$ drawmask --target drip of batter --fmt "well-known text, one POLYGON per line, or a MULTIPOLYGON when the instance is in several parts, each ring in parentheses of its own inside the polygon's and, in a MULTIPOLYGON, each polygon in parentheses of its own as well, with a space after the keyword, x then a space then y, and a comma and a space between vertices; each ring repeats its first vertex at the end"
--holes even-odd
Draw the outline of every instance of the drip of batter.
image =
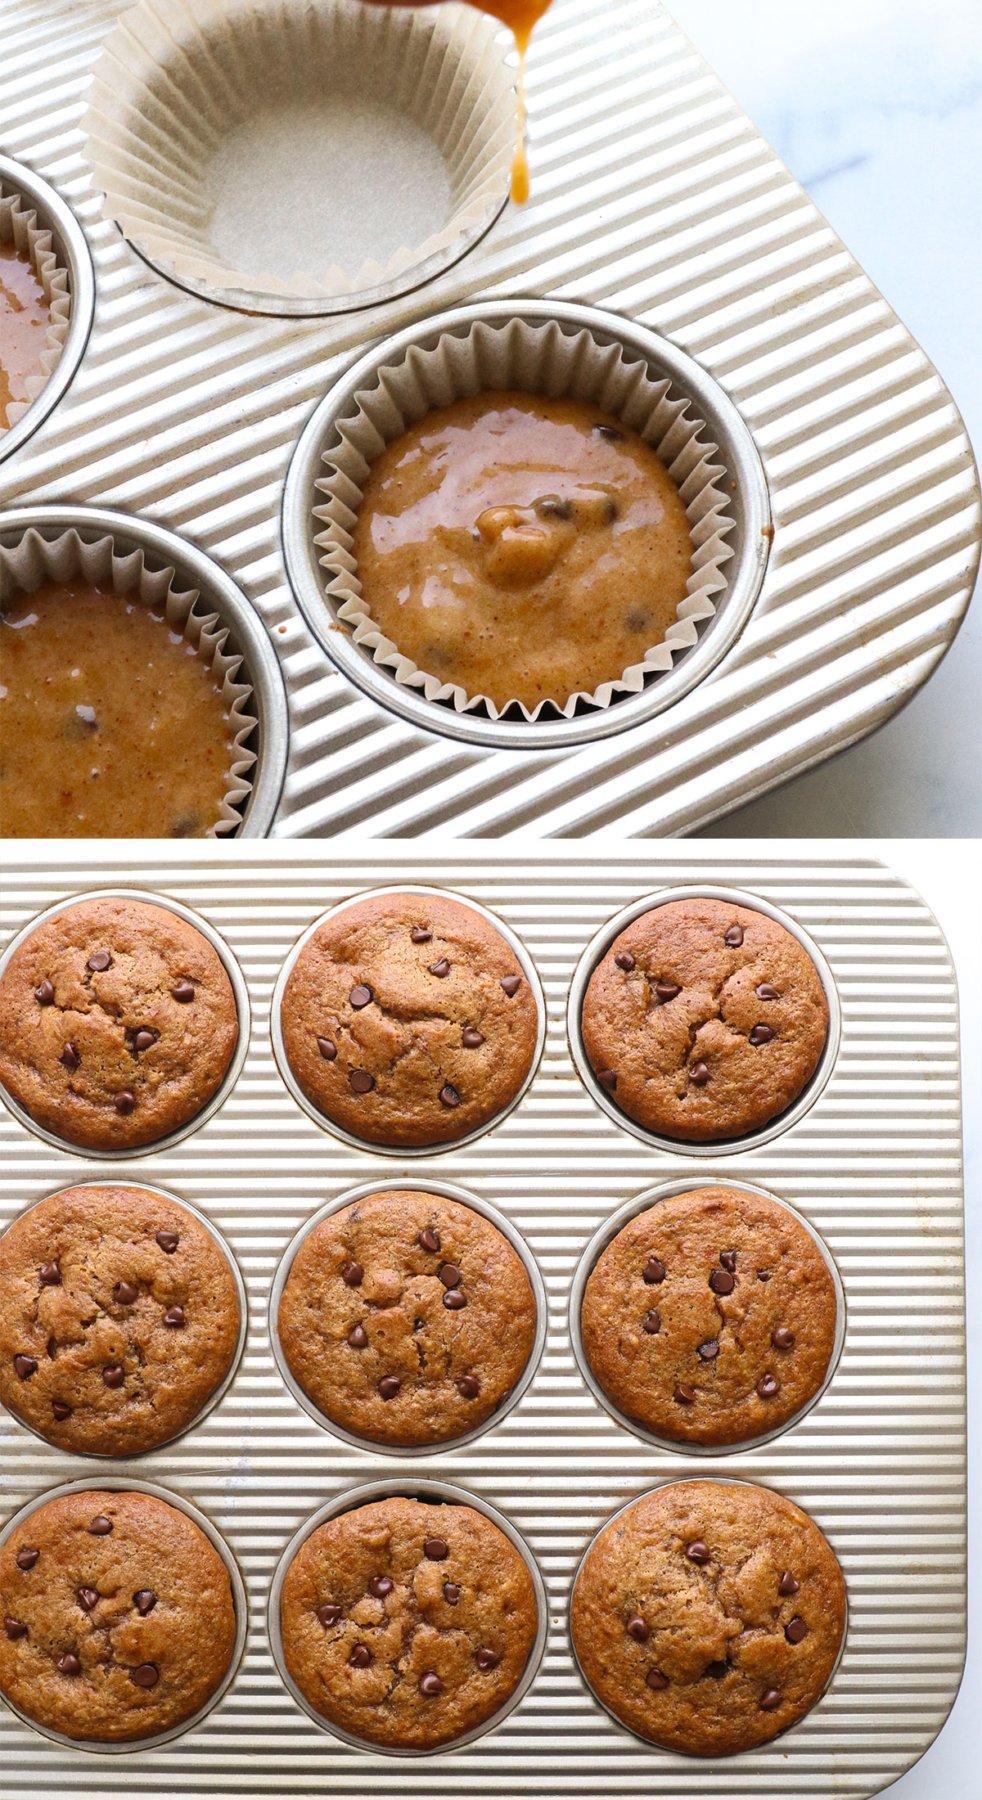
POLYGON ((12 403, 23 403, 29 399, 28 383, 31 377, 40 373, 50 322, 50 310, 42 284, 29 258, 17 249, 12 242, 0 241, 0 430, 10 426, 8 410, 12 403))

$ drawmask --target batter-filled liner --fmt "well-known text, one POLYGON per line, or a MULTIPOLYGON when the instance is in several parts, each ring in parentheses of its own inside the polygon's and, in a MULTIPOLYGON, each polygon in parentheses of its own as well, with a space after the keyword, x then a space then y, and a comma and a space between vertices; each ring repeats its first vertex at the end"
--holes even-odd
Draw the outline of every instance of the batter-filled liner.
POLYGON ((36 210, 8 184, 0 180, 0 243, 11 244, 28 259, 43 289, 50 315, 38 372, 26 379, 27 398, 21 401, 13 400, 6 409, 6 423, 0 415, 0 438, 23 417, 42 392, 61 356, 68 335, 72 309, 69 272, 61 263, 54 248, 52 234, 40 221, 36 210))

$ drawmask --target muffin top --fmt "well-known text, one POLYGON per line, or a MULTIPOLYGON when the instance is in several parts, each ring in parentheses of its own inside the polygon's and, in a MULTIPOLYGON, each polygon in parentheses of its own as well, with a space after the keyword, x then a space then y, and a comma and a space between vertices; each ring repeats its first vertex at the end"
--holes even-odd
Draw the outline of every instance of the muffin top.
POLYGON ((16 1220, 0 1240, 0 1400, 20 1419, 62 1450, 120 1456, 151 1450, 184 1431, 224 1379, 235 1355, 240 1323, 237 1287, 226 1254, 206 1227, 184 1207, 144 1188, 105 1185, 75 1187, 47 1197, 16 1220))
POLYGON ((521 1258, 496 1226, 465 1204, 431 1193, 394 1190, 374 1193, 325 1218, 306 1235, 296 1253, 281 1298, 278 1317, 281 1344, 292 1375, 327 1419, 359 1436, 393 1445, 423 1445, 459 1437, 487 1421, 519 1380, 533 1347, 536 1318, 534 1294, 521 1258))
POLYGON ((317 1528, 303 1544, 286 1571, 281 1600, 283 1651, 287 1670, 313 1709, 332 1724, 372 1744, 426 1750, 448 1743, 485 1723, 505 1704, 521 1680, 536 1637, 537 1606, 533 1581, 524 1559, 496 1525, 472 1507, 394 1497, 344 1512, 317 1528))
POLYGON ((293 1075, 307 1098, 325 1117, 362 1140, 392 1146, 425 1146, 457 1140, 488 1124, 517 1094, 533 1066, 537 1034, 537 1003, 514 950, 484 916, 457 898, 431 894, 366 895, 324 921, 304 944, 286 981, 281 1016, 284 1049, 293 1075))
POLYGON ((237 1631, 230 1578, 221 1556, 197 1525, 181 1511, 144 1493, 87 1490, 41 1502, 0 1547, 0 1693, 37 1725, 85 1742, 114 1742, 148 1738, 189 1720, 219 1687, 231 1661, 237 1631))
POLYGON ((157 1141, 190 1122, 216 1093, 230 1065, 238 1035, 237 1011, 230 979, 217 953, 203 933, 162 905, 122 898, 102 897, 77 903, 39 924, 13 953, 0 980, 0 1082, 36 1122, 74 1145, 95 1150, 129 1149, 157 1141))
POLYGON ((767 1742, 806 1714, 824 1692, 836 1663, 845 1623, 845 1586, 835 1554, 813 1520, 789 1500, 758 1486, 694 1481, 672 1484, 644 1495, 609 1522, 592 1542, 575 1583, 571 1606, 571 1635, 583 1673, 599 1700, 627 1727, 666 1749, 707 1756, 731 1754, 767 1742))
POLYGON ((759 1195, 723 1187, 710 1187, 664 1199, 629 1221, 599 1256, 586 1284, 581 1310, 582 1348, 598 1383, 620 1411, 659 1436, 682 1442, 719 1446, 753 1439, 787 1423, 821 1388, 834 1347, 837 1305, 834 1281, 825 1259, 808 1230, 781 1205, 759 1195))
POLYGON ((611 944, 591 975, 582 1009, 582 1040, 593 1072, 624 1112, 648 1130, 684 1141, 717 1141, 756 1131, 787 1109, 803 1090, 818 1066, 828 1034, 829 1008, 817 969, 801 943, 781 924, 760 912, 716 899, 700 898, 663 903, 634 920, 611 944))

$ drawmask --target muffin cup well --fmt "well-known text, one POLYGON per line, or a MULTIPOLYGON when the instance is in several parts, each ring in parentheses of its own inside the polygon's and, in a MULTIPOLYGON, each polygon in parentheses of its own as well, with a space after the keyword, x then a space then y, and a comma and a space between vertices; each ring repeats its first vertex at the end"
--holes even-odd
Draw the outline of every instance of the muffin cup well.
POLYGON ((705 1158, 753 1150, 783 1134, 800 1121, 818 1100, 830 1078, 836 1061, 841 1037, 841 1009, 832 970, 818 945, 796 920, 762 898, 738 889, 702 884, 666 888, 635 901, 606 923, 589 943, 574 972, 567 999, 567 1036, 573 1063, 586 1089, 607 1116, 642 1142, 673 1154, 705 1158), (638 917, 661 905, 697 899, 712 899, 735 904, 773 919, 802 945, 816 968, 829 1007, 829 1025, 824 1047, 815 1071, 792 1105, 759 1129, 736 1138, 689 1141, 663 1136, 650 1130, 621 1110, 594 1074, 582 1040, 582 1008, 592 973, 617 937, 638 917))
POLYGON ((220 1109, 239 1077, 247 1055, 251 1024, 251 1011, 247 985, 237 960, 211 923, 179 901, 146 890, 117 887, 74 893, 34 916, 5 947, 0 957, 0 978, 14 953, 40 925, 81 903, 103 899, 134 900, 174 914, 198 930, 217 953, 231 984, 237 1012, 238 1032, 235 1048, 225 1076, 215 1093, 192 1119, 167 1135, 147 1144, 113 1150, 90 1148, 60 1137, 39 1124, 0 1082, 0 1098, 24 1128, 56 1149, 84 1158, 115 1164, 157 1153, 175 1146, 200 1128, 220 1109))
MULTIPOLYGON (((616 1714, 596 1692, 583 1669, 576 1651, 572 1628, 572 1604, 577 1583, 588 1555, 600 1533, 651 1492, 689 1484, 693 1481, 731 1486, 764 1487, 777 1494, 782 1492, 773 1483, 753 1481, 738 1475, 707 1476, 702 1473, 677 1480, 649 1485, 623 1503, 599 1525, 585 1546, 570 1582, 566 1613, 566 1632, 573 1666, 585 1690, 614 1724, 649 1751, 655 1750, 664 1755, 680 1755, 707 1765, 707 1759, 694 1752, 664 1749, 636 1731, 616 1714)), ((824 1690, 809 1710, 785 1730, 763 1744, 727 1753, 725 1759, 728 1763, 736 1757, 758 1754, 772 1745, 784 1740, 791 1732, 805 1724, 829 1693, 837 1676, 846 1649, 850 1622, 849 1592, 843 1569, 845 1617, 837 1656, 824 1690)), ((842 1569, 841 1559, 823 1526, 809 1513, 810 1518, 826 1538, 842 1569)))
POLYGON ((221 1556, 229 1577, 236 1620, 236 1637, 228 1668, 213 1695, 192 1717, 162 1733, 134 1740, 101 1742, 72 1738, 40 1724, 21 1711, 1 1692, 0 1701, 26 1726, 47 1740, 74 1751, 103 1755, 118 1755, 157 1748, 195 1729, 217 1708, 230 1688, 238 1672, 245 1651, 248 1632, 248 1596, 245 1582, 228 1544, 211 1520, 190 1501, 157 1483, 107 1474, 101 1481, 94 1475, 64 1482, 35 1496, 18 1509, 0 1530, 0 1544, 40 1506, 64 1496, 90 1490, 103 1492, 126 1491, 141 1493, 172 1506, 193 1521, 221 1556))
POLYGON ((517 1708, 535 1680, 545 1651, 549 1625, 549 1601, 541 1571, 525 1540, 504 1514, 476 1494, 441 1480, 417 1480, 385 1479, 343 1491, 308 1518, 288 1542, 277 1564, 271 1584, 267 1606, 267 1629, 274 1662, 281 1680, 293 1699, 321 1730, 354 1747, 375 1754, 414 1759, 444 1755, 476 1741, 498 1727, 517 1708), (433 1749, 403 1748, 384 1745, 350 1734, 318 1713, 310 1705, 287 1671, 283 1649, 281 1623, 281 1593, 287 1571, 306 1539, 327 1520, 370 1503, 394 1497, 408 1497, 437 1506, 443 1502, 470 1507, 493 1523, 521 1555, 532 1579, 537 1609, 537 1632, 523 1676, 503 1706, 483 1724, 433 1749))
POLYGON ((89 154, 109 212, 141 255, 167 277, 219 304, 277 314, 312 315, 364 308, 430 280, 478 242, 507 201, 515 115, 514 81, 495 27, 477 13, 420 12, 349 4, 344 0, 166 0, 137 0, 111 32, 96 70, 85 120, 89 154))
POLYGON ((406 1160, 450 1154, 474 1142, 500 1125, 523 1100, 538 1070, 546 1041, 547 1007, 537 969, 521 939, 505 921, 471 897, 425 885, 408 883, 374 888, 349 897, 318 916, 303 933, 286 958, 275 983, 270 1010, 270 1041, 279 1073, 296 1102, 319 1127, 355 1149, 406 1160), (356 1137, 319 1110, 298 1084, 287 1058, 283 1036, 281 1012, 286 985, 300 952, 319 928, 362 899, 406 894, 443 897, 457 901, 487 920, 511 948, 519 962, 535 1000, 537 1016, 536 1043, 528 1073, 515 1095, 492 1119, 463 1136, 424 1146, 388 1145, 356 1137))
POLYGON ((270 1292, 268 1319, 269 1339, 281 1377, 296 1401, 314 1421, 348 1444, 374 1454, 407 1458, 430 1455, 462 1448, 496 1428, 517 1405, 533 1381, 541 1360, 548 1329, 548 1302, 541 1273, 526 1241, 508 1218, 488 1202, 457 1185, 442 1180, 377 1179, 353 1187, 315 1212, 294 1235, 277 1266, 270 1292), (279 1306, 295 1255, 304 1240, 324 1219, 369 1196, 382 1191, 427 1192, 458 1202, 492 1223, 520 1257, 532 1289, 536 1314, 534 1339, 529 1358, 516 1383, 489 1418, 474 1429, 456 1437, 422 1445, 392 1445, 380 1440, 356 1435, 323 1414, 292 1373, 281 1343, 278 1325, 279 1306))
MULTIPOLYGON (((225 1236, 208 1216, 195 1204, 153 1184, 135 1180, 130 1184, 182 1208, 196 1218, 215 1240, 223 1253, 230 1268, 235 1285, 239 1311, 239 1327, 235 1349, 227 1373, 193 1418, 172 1437, 146 1451, 136 1451, 123 1454, 72 1449, 70 1455, 90 1458, 95 1462, 118 1461, 132 1462, 138 1456, 151 1455, 179 1441, 197 1428, 221 1402, 235 1379, 247 1341, 249 1324, 247 1290, 240 1268, 225 1236)), ((80 1186, 91 1188, 111 1188, 121 1185, 119 1181, 91 1181, 83 1179, 40 1199, 49 1199, 80 1186)), ((0 1233, 0 1243, 10 1229, 33 1210, 41 1201, 37 1199, 12 1218, 0 1233)), ((11 1413, 17 1424, 44 1443, 51 1445, 52 1441, 21 1417, 11 1413)))
POLYGON ((587 1245, 574 1272, 568 1302, 568 1324, 571 1347, 581 1376, 602 1409, 635 1437, 675 1455, 694 1457, 723 1457, 757 1449, 794 1429, 819 1402, 835 1377, 844 1344, 847 1318, 845 1292, 840 1272, 824 1240, 806 1217, 786 1201, 750 1180, 721 1177, 711 1170, 695 1170, 689 1175, 658 1184, 627 1201, 602 1223, 587 1245), (708 1445, 661 1436, 620 1410, 598 1381, 587 1358, 582 1341, 582 1307, 586 1284, 601 1254, 627 1223, 664 1200, 707 1186, 720 1186, 755 1194, 776 1204, 792 1216, 807 1232, 821 1254, 832 1279, 836 1301, 836 1321, 832 1353, 820 1387, 790 1419, 764 1434, 726 1444, 708 1445))
POLYGON ((50 321, 39 374, 28 379, 28 401, 13 403, 8 409, 9 426, 0 425, 0 459, 10 455, 36 429, 66 391, 76 371, 87 342, 94 314, 95 284, 90 253, 83 232, 69 207, 47 183, 11 159, 0 155, 0 242, 11 243, 28 256, 42 285, 50 308, 50 321))

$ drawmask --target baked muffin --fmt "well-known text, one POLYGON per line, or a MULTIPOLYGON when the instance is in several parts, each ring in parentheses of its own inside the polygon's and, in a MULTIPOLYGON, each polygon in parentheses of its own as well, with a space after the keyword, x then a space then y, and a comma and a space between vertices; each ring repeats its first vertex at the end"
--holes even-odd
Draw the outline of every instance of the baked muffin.
POLYGON ((521 1257, 494 1224, 466 1205, 432 1193, 394 1190, 374 1193, 323 1219, 303 1240, 293 1260, 277 1312, 280 1342, 291 1373, 326 1419, 358 1436, 391 1445, 429 1445, 458 1437, 487 1422, 518 1382, 532 1352, 536 1322, 535 1298, 521 1257))
POLYGON ((0 1693, 38 1726, 83 1742, 122 1742, 152 1737, 190 1720, 219 1688, 232 1660, 236 1634, 236 1617, 229 1576, 221 1556, 197 1525, 178 1509, 140 1492, 80 1491, 41 1502, 0 1547, 0 1693))
POLYGON ((201 932, 162 905, 122 898, 103 897, 77 903, 39 924, 13 953, 0 980, 0 1082, 36 1123, 76 1146, 99 1151, 123 1150, 154 1143, 190 1122, 214 1096, 227 1073, 239 1035, 236 1005, 230 979, 218 954, 201 932))
POLYGON ((325 920, 302 947, 284 988, 281 1016, 284 1049, 292 1073, 307 1098, 328 1120, 365 1141, 391 1146, 423 1147, 457 1140, 486 1125, 511 1103, 530 1073, 536 1052, 537 1002, 513 949, 486 918, 459 899, 434 894, 368 894, 325 920))
POLYGON ((235 1356, 240 1326, 239 1294, 228 1258, 209 1230, 185 1208, 141 1187, 79 1186, 46 1197, 16 1220, 0 1240, 0 1399, 14 1415, 64 1451, 121 1456, 152 1450, 185 1430, 226 1377, 235 1356))
POLYGON ((789 1422, 813 1397, 825 1379, 835 1342, 837 1297, 829 1266, 808 1230, 779 1203, 741 1190, 711 1187, 666 1198, 628 1222, 599 1256, 585 1286, 581 1311, 582 1349, 596 1380, 618 1410, 662 1438, 710 1446, 729 1445, 757 1437, 789 1422))
POLYGON ((531 1575, 522 1556, 496 1525, 474 1508, 395 1497, 360 1506, 323 1523, 303 1544, 287 1569, 280 1598, 283 1653, 287 1671, 312 1708, 331 1725, 369 1743, 399 1749, 433 1750, 482 1726, 501 1709, 521 1681, 537 1632, 537 1603, 531 1575))
POLYGON ((803 1091, 818 1066, 828 1036, 829 1010, 819 973, 803 945, 779 923, 761 912, 716 899, 698 898, 660 904, 633 921, 612 943, 590 977, 582 1009, 582 1040, 593 1073, 624 1113, 652 1132, 684 1141, 719 1141, 758 1130, 785 1111, 803 1091))
POLYGON ((665 1749, 705 1756, 727 1755, 763 1744, 802 1718, 824 1693, 836 1664, 846 1618, 845 1584, 835 1554, 814 1521, 789 1500, 757 1486, 694 1481, 666 1486, 646 1494, 615 1516, 593 1540, 576 1579, 571 1602, 571 1635, 581 1669, 598 1699, 622 1724, 665 1749))

